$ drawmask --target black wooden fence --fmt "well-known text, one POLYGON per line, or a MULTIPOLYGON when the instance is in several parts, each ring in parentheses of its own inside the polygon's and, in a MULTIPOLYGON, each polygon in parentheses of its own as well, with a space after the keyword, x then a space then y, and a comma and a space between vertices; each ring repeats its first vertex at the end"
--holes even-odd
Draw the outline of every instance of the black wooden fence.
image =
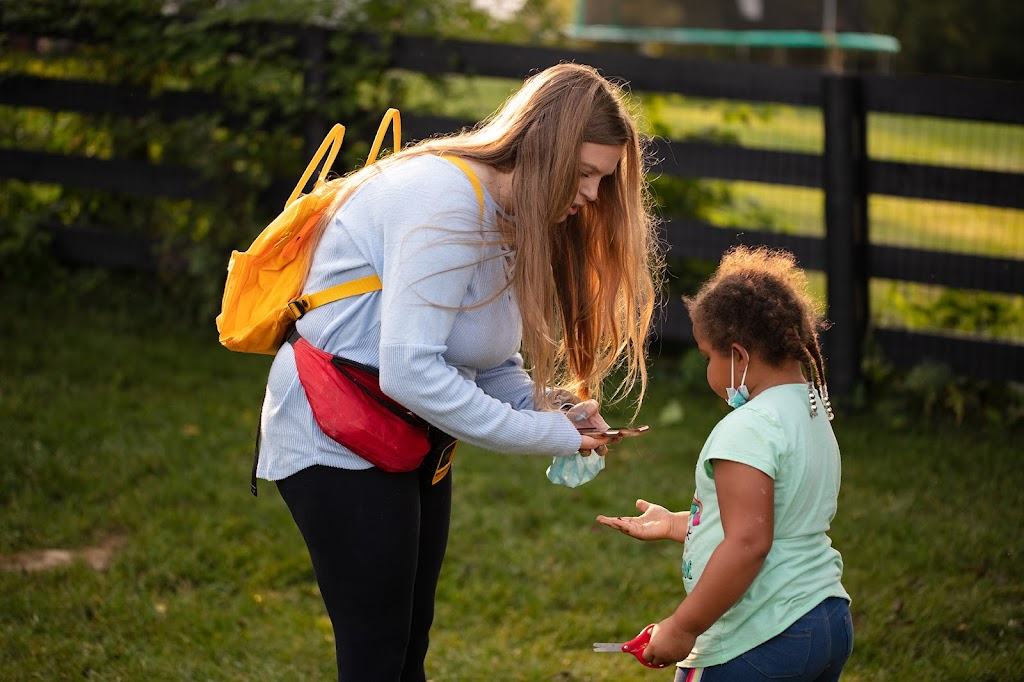
MULTIPOLYGON (((670 248, 687 257, 715 260, 743 234, 744 242, 791 249, 804 267, 827 273, 828 316, 834 324, 824 340, 830 364, 830 386, 840 395, 857 384, 865 340, 870 333, 890 361, 901 367, 928 360, 944 363, 960 374, 979 379, 1024 380, 1023 346, 943 334, 880 328, 869 329, 868 282, 873 277, 1000 293, 1024 294, 1024 264, 1018 260, 876 245, 869 240, 867 196, 878 194, 1024 209, 1024 174, 873 160, 866 153, 867 113, 884 112, 1024 125, 1024 84, 964 80, 830 74, 811 69, 653 58, 625 53, 402 37, 387 47, 392 67, 428 74, 467 74, 518 79, 561 60, 591 64, 610 76, 628 81, 633 91, 680 93, 687 96, 820 107, 825 131, 824 155, 747 148, 703 142, 655 141, 656 171, 670 176, 748 181, 822 189, 825 197, 825 239, 756 230, 725 229, 691 219, 666 217, 664 227, 670 248)), ((151 197, 207 199, 210 191, 190 170, 128 160, 70 157, 2 146, 0 150, 0 177, 131 193, 151 197)), ((220 107, 217 97, 195 91, 150 97, 112 85, 10 74, 0 80, 0 105, 132 116, 155 112, 168 121, 220 107)), ((124 251, 123 235, 113 236, 100 231, 58 230, 55 248, 69 261, 116 265, 127 252, 141 264, 154 263, 145 241, 128 242, 124 251)), ((417 139, 458 129, 471 122, 402 112, 406 138, 417 139)), ((302 28, 308 59, 306 86, 313 89, 329 64, 321 63, 325 32, 302 28)), ((691 337, 688 317, 680 302, 669 300, 658 332, 663 339, 686 340, 691 337)), ((326 131, 320 120, 304 123, 307 144, 317 144, 326 131)), ((288 179, 274 184, 281 197, 289 191, 288 179)))

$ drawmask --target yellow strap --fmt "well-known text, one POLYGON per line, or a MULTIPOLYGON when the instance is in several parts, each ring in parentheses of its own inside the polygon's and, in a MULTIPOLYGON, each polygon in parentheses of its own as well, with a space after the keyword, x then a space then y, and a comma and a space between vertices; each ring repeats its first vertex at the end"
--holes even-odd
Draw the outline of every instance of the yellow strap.
MULTIPOLYGON (((382 289, 382 282, 377 274, 369 276, 336 285, 315 293, 305 295, 288 304, 297 319, 313 308, 345 298, 382 289)), ((400 121, 398 109, 389 109, 379 129, 369 158, 375 160, 389 123, 394 122, 394 137, 396 149, 400 146, 400 121)), ((463 159, 453 156, 443 155, 442 157, 455 165, 465 173, 473 187, 479 203, 481 223, 484 221, 485 201, 482 184, 477 176, 463 159)))
POLYGON ((293 191, 286 202, 285 207, 291 204, 299 195, 315 169, 329 147, 330 149, 316 184, 318 186, 324 183, 326 176, 338 154, 345 134, 345 126, 336 123, 325 138, 309 163, 293 191))
POLYGON ((466 175, 473 187, 477 197, 480 209, 480 221, 483 222, 485 209, 485 200, 482 185, 479 179, 465 160, 459 157, 447 155, 442 155, 441 157, 459 167, 466 175))
POLYGON ((441 155, 441 159, 451 162, 460 168, 466 175, 469 179, 469 183, 473 185, 473 190, 476 194, 476 200, 480 207, 480 222, 483 223, 483 186, 480 182, 480 180, 466 162, 466 160, 459 157, 452 157, 445 155, 441 155))
POLYGON ((375 162, 388 129, 388 125, 392 124, 394 152, 398 152, 401 147, 401 123, 400 112, 394 108, 389 108, 386 112, 380 124, 365 165, 368 166, 375 162))
POLYGON ((296 319, 312 309, 347 297, 364 294, 382 289, 382 284, 378 275, 375 274, 336 285, 312 294, 305 295, 288 304, 295 315, 296 319))
MULTIPOLYGON (((326 181, 326 176, 333 164, 339 152, 345 133, 345 126, 336 123, 329 132, 314 155, 285 204, 286 208, 298 197, 322 158, 327 152, 327 159, 324 163, 315 186, 318 187, 326 181)), ((369 166, 376 161, 378 154, 390 124, 393 132, 393 145, 396 152, 401 148, 401 121, 399 109, 394 108, 388 108, 379 127, 365 165, 369 166)))

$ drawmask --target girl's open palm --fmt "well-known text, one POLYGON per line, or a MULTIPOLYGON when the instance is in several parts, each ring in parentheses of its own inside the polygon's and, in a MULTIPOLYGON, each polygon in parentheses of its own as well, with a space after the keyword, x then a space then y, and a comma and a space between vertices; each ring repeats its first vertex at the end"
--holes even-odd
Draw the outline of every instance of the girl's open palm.
POLYGON ((608 517, 600 515, 595 518, 598 522, 615 529, 631 537, 642 540, 676 539, 681 542, 685 539, 687 518, 690 512, 674 513, 659 505, 648 502, 639 498, 636 502, 636 507, 642 512, 640 517, 608 517))

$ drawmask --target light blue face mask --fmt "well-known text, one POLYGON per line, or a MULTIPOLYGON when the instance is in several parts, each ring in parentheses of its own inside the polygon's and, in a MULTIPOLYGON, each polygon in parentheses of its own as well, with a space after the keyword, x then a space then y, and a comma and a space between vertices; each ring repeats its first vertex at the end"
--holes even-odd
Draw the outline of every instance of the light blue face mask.
POLYGON ((572 488, 582 485, 594 479, 605 467, 605 457, 594 453, 585 457, 578 453, 567 457, 555 457, 546 472, 548 479, 553 483, 572 488))
POLYGON ((749 364, 749 359, 741 377, 739 388, 734 388, 735 384, 734 369, 734 354, 730 349, 730 387, 726 388, 727 397, 726 401, 729 406, 735 409, 745 404, 749 398, 749 392, 744 382, 749 364))

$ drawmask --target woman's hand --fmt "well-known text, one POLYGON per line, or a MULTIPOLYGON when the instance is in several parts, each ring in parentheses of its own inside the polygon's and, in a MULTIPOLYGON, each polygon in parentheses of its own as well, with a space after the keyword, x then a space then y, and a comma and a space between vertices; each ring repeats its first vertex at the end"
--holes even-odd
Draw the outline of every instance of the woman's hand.
MULTIPOLYGON (((566 415, 577 429, 597 429, 601 430, 609 428, 608 424, 600 414, 598 402, 591 400, 587 400, 573 405, 566 411, 566 415)), ((621 437, 611 437, 587 434, 581 436, 581 444, 579 452, 586 457, 593 451, 602 456, 607 453, 607 445, 616 444, 621 441, 621 437)))
POLYGON ((650 503, 642 499, 638 499, 635 506, 643 513, 638 517, 608 517, 600 515, 595 518, 598 522, 615 529, 625 534, 640 540, 674 539, 680 542, 685 541, 689 512, 674 513, 659 505, 650 503))

